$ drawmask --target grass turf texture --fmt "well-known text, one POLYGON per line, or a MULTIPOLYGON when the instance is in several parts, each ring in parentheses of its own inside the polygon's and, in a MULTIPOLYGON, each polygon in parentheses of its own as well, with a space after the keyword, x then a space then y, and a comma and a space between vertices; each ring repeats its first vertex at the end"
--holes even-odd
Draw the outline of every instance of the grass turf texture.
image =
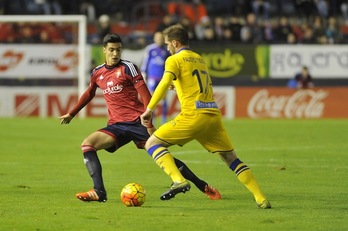
POLYGON ((58 119, 15 118, 17 119, 0 119, 0 142, 1 146, 0 165, 0 221, 0 230, 152 230, 239 230, 348 230, 348 187, 347 180, 348 120, 240 120, 224 121, 240 158, 250 166, 273 207, 270 211, 257 208, 252 196, 218 157, 203 150, 196 141, 181 148, 176 146, 171 148, 174 155, 185 162, 196 174, 218 189, 224 198, 218 201, 211 201, 193 185, 190 192, 178 195, 170 201, 161 201, 158 196, 170 186, 170 180, 155 164, 145 151, 136 149, 133 144, 128 144, 112 155, 104 151, 99 152, 109 199, 106 203, 84 203, 74 197, 75 193, 92 188, 92 182, 83 163, 80 144, 86 135, 105 125, 105 119, 74 119, 70 125, 60 125, 58 119), (147 192, 146 203, 141 207, 125 207, 121 202, 119 197, 122 187, 131 182, 137 182, 143 185, 147 192))

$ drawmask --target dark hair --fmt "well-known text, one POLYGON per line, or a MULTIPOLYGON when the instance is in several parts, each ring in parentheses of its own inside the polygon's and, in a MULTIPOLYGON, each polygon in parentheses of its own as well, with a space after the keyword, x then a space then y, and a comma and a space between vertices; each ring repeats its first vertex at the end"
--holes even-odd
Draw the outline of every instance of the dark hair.
POLYGON ((118 34, 110 33, 111 34, 107 34, 103 39, 103 46, 106 47, 108 43, 121 43, 122 45, 122 40, 120 36, 118 34))
POLYGON ((182 45, 188 45, 189 43, 189 37, 188 33, 184 28, 182 25, 177 25, 174 25, 167 28, 163 31, 164 36, 168 36, 167 37, 169 41, 175 40, 179 41, 182 45))

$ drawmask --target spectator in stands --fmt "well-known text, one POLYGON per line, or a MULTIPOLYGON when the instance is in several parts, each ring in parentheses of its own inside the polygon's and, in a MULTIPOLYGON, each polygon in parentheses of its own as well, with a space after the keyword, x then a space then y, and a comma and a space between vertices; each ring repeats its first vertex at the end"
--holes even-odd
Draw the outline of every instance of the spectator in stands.
POLYGON ((324 34, 325 36, 325 25, 323 24, 323 20, 326 20, 324 19, 323 18, 319 16, 315 16, 313 20, 312 26, 313 30, 313 34, 314 38, 319 38, 323 36, 324 34))
POLYGON ((166 14, 162 19, 161 23, 157 26, 156 31, 162 31, 166 28, 174 24, 175 24, 174 20, 173 20, 171 15, 170 14, 166 14))
POLYGON ((289 33, 287 36, 287 44, 291 44, 292 45, 297 44, 297 39, 295 34, 293 33, 289 33))
POLYGON ((304 33, 309 25, 306 20, 302 20, 299 25, 297 25, 293 27, 293 31, 296 36, 298 43, 301 43, 303 39, 304 35, 304 33))
MULTIPOLYGON (((62 14, 62 9, 59 1, 57 0, 41 0, 42 4, 43 13, 47 15, 53 15, 51 14, 60 15, 62 14)), ((38 2, 37 0, 36 2, 38 2)))
POLYGON ((49 35, 49 36, 51 43, 64 43, 68 42, 67 38, 65 37, 68 30, 69 26, 65 26, 64 24, 46 23, 42 23, 44 24, 41 24, 41 30, 46 30, 49 35))
POLYGON ((237 5, 239 1, 233 0, 212 0, 210 1, 204 1, 209 16, 213 18, 215 17, 222 16, 226 16, 230 14, 235 15, 234 9, 237 5))
POLYGON ((311 18, 317 11, 316 4, 315 6, 314 0, 295 0, 294 2, 294 6, 297 13, 298 17, 302 18, 306 18, 307 20, 311 18))
POLYGON ((230 30, 231 34, 231 40, 236 42, 240 42, 241 40, 241 30, 243 26, 241 22, 240 18, 235 15, 232 15, 229 19, 227 24, 226 26, 226 30, 230 30))
POLYGON ((252 3, 252 8, 253 12, 256 16, 258 18, 269 19, 270 17, 270 4, 268 0, 253 0, 252 3))
POLYGON ((257 23, 255 14, 251 13, 249 13, 246 17, 246 23, 241 29, 241 40, 243 43, 256 44, 257 44, 263 41, 263 32, 261 27, 257 23))
POLYGON ((231 31, 229 27, 225 25, 223 29, 223 35, 222 40, 227 41, 231 41, 233 37, 232 31, 231 31))
POLYGON ((53 15, 51 14, 61 15, 62 13, 62 9, 60 4, 59 1, 55 0, 27 0, 23 2, 25 2, 25 6, 27 10, 27 13, 32 14, 38 14, 53 15))
POLYGON ((80 13, 81 13, 87 16, 87 20, 90 22, 94 22, 96 19, 96 10, 92 0, 83 0, 80 4, 80 13))
POLYGON ((332 44, 339 43, 341 38, 341 34, 336 18, 334 16, 330 16, 328 19, 328 24, 326 28, 326 35, 328 39, 330 44, 332 44))
POLYGON ((99 16, 98 21, 98 43, 100 43, 107 34, 111 33, 111 23, 110 16, 105 14, 103 14, 99 16))
POLYGON ((275 26, 273 20, 267 19, 265 19, 263 25, 263 40, 268 43, 273 43, 275 40, 275 26))
POLYGON ((39 32, 38 43, 43 44, 48 44, 52 42, 50 38, 50 36, 48 32, 49 31, 43 30, 42 30, 39 32))
POLYGON ((280 17, 278 26, 277 26, 275 30, 276 42, 279 43, 286 43, 288 39, 288 35, 293 32, 291 25, 290 25, 288 17, 283 15, 283 16, 280 17))
POLYGON ((313 44, 317 43, 317 41, 315 37, 314 38, 313 30, 311 26, 307 26, 303 32, 303 37, 301 43, 306 44, 313 44))
POLYGON ((190 40, 197 40, 196 34, 195 33, 194 26, 190 20, 186 17, 182 17, 179 22, 179 24, 181 24, 185 29, 188 32, 190 40))
POLYGON ((214 28, 215 38, 218 40, 224 40, 225 36, 224 35, 225 26, 224 19, 222 16, 217 16, 214 18, 214 22, 213 26, 214 28))
POLYGON ((342 0, 341 4, 340 5, 340 10, 342 14, 343 18, 347 23, 348 21, 348 1, 346 0, 342 0))
POLYGON ((167 6, 167 12, 173 17, 176 22, 180 21, 181 18, 186 17, 190 20, 193 25, 200 23, 203 18, 208 16, 205 4, 200 0, 185 0, 180 2, 176 1, 170 1, 167 6))
POLYGON ((326 0, 316 0, 315 2, 318 13, 318 15, 324 18, 327 18, 329 15, 329 2, 326 0))
POLYGON ((296 82, 296 88, 298 89, 302 89, 313 88, 314 86, 313 80, 311 75, 310 74, 307 66, 303 66, 300 73, 297 73, 294 78, 296 82))
POLYGON ((15 24, 11 23, 0 23, 0 32, 1 30, 0 37, 0 43, 13 43, 15 40, 15 24))
POLYGON ((19 33, 19 37, 18 35, 16 41, 18 43, 32 44, 37 42, 37 39, 35 33, 34 35, 34 31, 31 26, 32 25, 27 24, 24 24, 20 25, 19 33))
POLYGON ((195 34, 197 39, 202 41, 211 41, 215 40, 215 32, 213 24, 210 19, 210 18, 206 16, 201 19, 201 22, 195 24, 194 27, 195 34))
POLYGON ((322 45, 327 44, 329 44, 329 41, 326 35, 322 35, 318 37, 317 40, 318 44, 322 45))

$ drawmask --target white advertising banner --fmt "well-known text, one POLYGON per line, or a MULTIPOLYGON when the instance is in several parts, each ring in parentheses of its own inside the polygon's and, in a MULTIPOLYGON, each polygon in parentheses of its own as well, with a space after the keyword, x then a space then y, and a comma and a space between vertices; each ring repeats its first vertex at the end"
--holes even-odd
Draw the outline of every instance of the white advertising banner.
POLYGON ((314 79, 321 78, 348 78, 348 45, 307 45, 272 45, 270 48, 270 78, 277 78, 288 79, 294 77, 296 73, 300 72, 302 66, 308 66, 310 73, 314 79))
MULTIPOLYGON (((78 74, 78 47, 75 45, 44 45, 40 44, 36 45, 27 45, 17 44, 15 45, 5 44, 0 45, 0 78, 68 78, 77 78, 78 74)), ((86 46, 86 56, 85 61, 88 68, 90 67, 90 46, 86 46)))

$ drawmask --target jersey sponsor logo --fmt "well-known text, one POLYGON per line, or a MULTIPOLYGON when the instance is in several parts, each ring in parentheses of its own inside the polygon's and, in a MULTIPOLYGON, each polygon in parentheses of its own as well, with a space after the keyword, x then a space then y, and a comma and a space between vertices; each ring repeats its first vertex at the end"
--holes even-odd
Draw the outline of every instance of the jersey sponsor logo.
POLYGON ((202 108, 218 108, 217 104, 214 102, 208 102, 196 101, 196 107, 197 109, 202 108))
POLYGON ((117 70, 115 73, 116 78, 118 78, 122 75, 121 70, 117 70))
POLYGON ((123 89, 123 85, 117 84, 115 86, 113 81, 108 81, 107 84, 107 88, 102 90, 103 94, 109 94, 118 93, 122 91, 123 89))
POLYGON ((109 81, 108 83, 107 81, 107 87, 110 87, 114 85, 113 81, 109 81))

